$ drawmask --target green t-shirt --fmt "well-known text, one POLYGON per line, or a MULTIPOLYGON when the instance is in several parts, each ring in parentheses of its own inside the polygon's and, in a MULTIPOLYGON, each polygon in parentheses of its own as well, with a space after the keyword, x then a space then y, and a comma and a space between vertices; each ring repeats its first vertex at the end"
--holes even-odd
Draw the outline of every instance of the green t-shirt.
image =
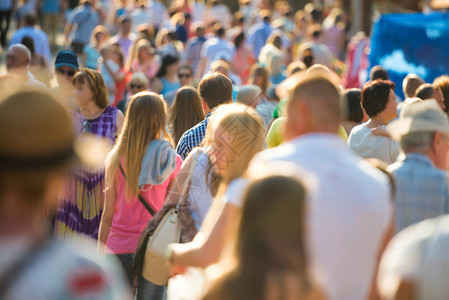
POLYGON ((286 110, 287 98, 284 98, 280 100, 280 101, 277 105, 273 113, 273 117, 274 119, 278 119, 280 117, 285 117, 286 110))

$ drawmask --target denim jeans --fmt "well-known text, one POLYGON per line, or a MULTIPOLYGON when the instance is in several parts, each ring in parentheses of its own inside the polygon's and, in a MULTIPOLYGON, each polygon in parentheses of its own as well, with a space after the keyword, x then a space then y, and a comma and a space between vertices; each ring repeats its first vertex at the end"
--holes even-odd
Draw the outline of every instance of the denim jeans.
POLYGON ((139 275, 138 278, 138 283, 137 287, 136 300, 165 300, 166 298, 166 286, 160 286, 152 283, 148 281, 141 275, 139 275))
MULTIPOLYGON (((138 300, 166 300, 166 286, 160 286, 152 283, 148 281, 140 274, 137 279, 137 291, 135 299, 138 300)), ((133 254, 116 254, 116 256, 120 261, 127 276, 131 287, 133 286, 133 279, 128 277, 132 266, 133 258, 133 254)))
POLYGON ((122 265, 125 273, 129 281, 130 286, 133 287, 133 283, 134 281, 129 275, 131 270, 133 259, 134 254, 116 254, 116 256, 122 265))

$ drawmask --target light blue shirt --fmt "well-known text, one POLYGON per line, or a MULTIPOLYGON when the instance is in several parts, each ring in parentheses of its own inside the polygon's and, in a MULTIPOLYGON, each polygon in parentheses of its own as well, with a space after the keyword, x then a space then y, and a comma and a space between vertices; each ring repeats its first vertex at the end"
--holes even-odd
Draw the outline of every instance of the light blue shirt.
POLYGON ((68 22, 76 27, 74 34, 73 41, 85 44, 88 44, 90 40, 91 34, 94 28, 98 25, 100 25, 100 21, 98 13, 89 5, 84 4, 78 7, 70 14, 68 22))
POLYGON ((0 3, 0 11, 7 11, 12 9, 12 0, 1 0, 0 3))
POLYGON ((395 204, 395 218, 396 232, 400 231, 406 227, 428 218, 433 218, 448 213, 449 192, 448 189, 447 176, 446 172, 435 167, 431 160, 426 155, 415 153, 407 153, 405 158, 389 166, 388 170, 393 173, 396 185, 395 204))
POLYGON ((43 31, 34 27, 29 26, 25 26, 16 31, 13 35, 11 39, 10 45, 17 44, 21 43, 22 39, 26 36, 29 36, 33 40, 35 51, 35 53, 43 57, 45 57, 49 65, 51 64, 51 55, 49 43, 47 34, 43 31))
POLYGON ((252 46, 254 55, 257 59, 263 46, 265 45, 268 38, 273 30, 269 22, 262 22, 262 23, 258 23, 252 26, 249 30, 249 36, 247 42, 248 45, 252 46))

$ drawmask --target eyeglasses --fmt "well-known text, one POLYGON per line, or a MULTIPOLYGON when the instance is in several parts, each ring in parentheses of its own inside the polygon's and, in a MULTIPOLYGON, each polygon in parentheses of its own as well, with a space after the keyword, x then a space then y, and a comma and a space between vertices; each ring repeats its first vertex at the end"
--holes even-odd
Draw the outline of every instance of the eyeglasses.
POLYGON ((183 77, 187 78, 191 77, 191 74, 181 73, 179 73, 178 76, 180 78, 185 78, 183 77))
POLYGON ((57 74, 58 73, 62 75, 63 75, 67 74, 69 77, 73 77, 75 75, 76 71, 74 70, 66 70, 58 68, 56 70, 57 74))
POLYGON ((141 89, 146 88, 142 85, 136 84, 132 84, 131 82, 130 87, 132 89, 141 89))
POLYGON ((83 127, 83 131, 82 131, 83 133, 88 132, 92 131, 91 130, 91 120, 86 120, 82 123, 83 127))

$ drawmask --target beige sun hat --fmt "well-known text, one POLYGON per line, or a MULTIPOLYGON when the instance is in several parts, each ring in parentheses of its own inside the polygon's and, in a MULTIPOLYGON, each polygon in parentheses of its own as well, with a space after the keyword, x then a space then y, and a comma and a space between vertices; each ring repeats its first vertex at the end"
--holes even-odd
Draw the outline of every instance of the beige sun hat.
POLYGON ((71 115, 63 103, 48 92, 30 89, 25 89, 13 94, 0 100, 0 172, 12 172, 17 173, 34 171, 38 173, 42 171, 56 169, 67 166, 72 163, 78 161, 90 166, 100 166, 104 162, 106 145, 101 142, 97 142, 94 137, 76 137, 74 131, 71 115))
POLYGON ((411 133, 422 132, 434 132, 436 131, 449 132, 449 123, 447 115, 442 111, 437 101, 433 99, 431 99, 421 102, 416 102, 410 105, 405 105, 402 110, 398 119, 393 121, 387 126, 387 130, 393 139, 398 140, 404 135, 411 133))

